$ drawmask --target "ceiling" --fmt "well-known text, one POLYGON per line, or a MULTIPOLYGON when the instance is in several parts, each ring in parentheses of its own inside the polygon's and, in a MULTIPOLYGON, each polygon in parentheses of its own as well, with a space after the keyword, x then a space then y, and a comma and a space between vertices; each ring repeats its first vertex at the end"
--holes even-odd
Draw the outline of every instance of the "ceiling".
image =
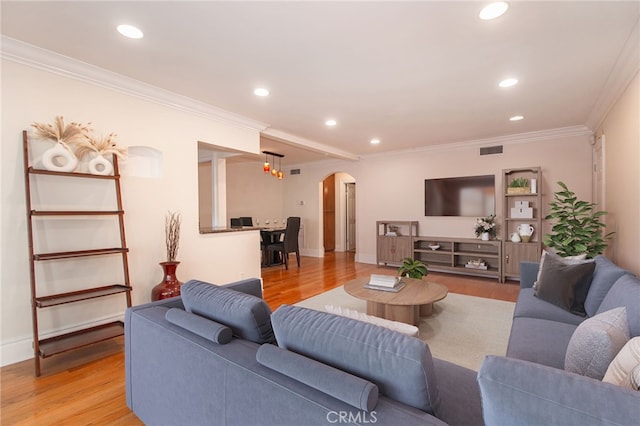
POLYGON ((140 1, 112 2, 90 1, 2 1, 2 34, 59 53, 267 124, 261 148, 286 154, 288 163, 300 163, 329 157, 360 156, 575 126, 593 127, 606 107, 607 92, 624 56, 630 54, 636 71, 638 66, 637 37, 640 2, 585 1, 579 2, 510 2, 508 13, 492 21, 481 21, 477 15, 484 3, 459 1, 441 2, 346 2, 140 1), (121 22, 138 26, 146 36, 137 40, 126 39, 114 30, 121 22), (507 77, 516 77, 520 82, 512 88, 498 88, 498 82, 507 77), (271 94, 263 99, 252 94, 257 86, 267 87, 271 94), (339 124, 330 128, 323 123, 333 117, 339 124), (513 115, 524 115, 522 121, 509 121, 513 115), (369 144, 371 138, 381 139, 378 145, 369 144))

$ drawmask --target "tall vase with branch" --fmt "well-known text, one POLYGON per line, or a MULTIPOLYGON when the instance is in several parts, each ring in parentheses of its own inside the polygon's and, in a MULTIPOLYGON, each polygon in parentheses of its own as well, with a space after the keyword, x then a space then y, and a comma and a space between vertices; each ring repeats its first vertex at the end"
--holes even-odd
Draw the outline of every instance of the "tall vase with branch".
POLYGON ((182 283, 177 279, 176 270, 180 262, 176 261, 179 245, 180 234, 181 216, 179 212, 168 212, 165 218, 165 240, 167 260, 160 263, 164 273, 163 281, 161 282, 152 289, 152 301, 179 296, 182 283))

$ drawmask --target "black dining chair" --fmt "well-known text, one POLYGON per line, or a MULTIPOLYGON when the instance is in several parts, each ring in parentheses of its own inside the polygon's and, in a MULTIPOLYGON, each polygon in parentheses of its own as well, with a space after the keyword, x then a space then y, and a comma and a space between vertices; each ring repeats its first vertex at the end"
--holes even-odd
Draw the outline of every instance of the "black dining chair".
POLYGON ((279 252, 283 259, 286 269, 288 269, 288 259, 289 253, 295 253, 296 255, 298 267, 300 267, 300 256, 299 251, 298 236, 300 228, 300 217, 288 217, 283 241, 267 245, 267 251, 272 252, 279 252))

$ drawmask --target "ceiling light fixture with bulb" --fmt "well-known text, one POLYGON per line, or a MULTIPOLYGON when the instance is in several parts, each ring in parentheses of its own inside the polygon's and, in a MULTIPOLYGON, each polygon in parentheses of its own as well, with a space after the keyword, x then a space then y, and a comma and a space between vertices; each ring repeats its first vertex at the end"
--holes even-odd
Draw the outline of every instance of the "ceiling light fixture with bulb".
POLYGON ((502 2, 495 2, 491 3, 484 7, 482 9, 478 15, 480 19, 485 20, 490 20, 495 19, 501 16, 506 12, 509 7, 509 3, 500 1, 502 2))
POLYGON ((143 37, 144 35, 142 31, 138 28, 132 25, 126 24, 122 24, 117 26, 117 31, 124 36, 133 39, 139 39, 143 37))

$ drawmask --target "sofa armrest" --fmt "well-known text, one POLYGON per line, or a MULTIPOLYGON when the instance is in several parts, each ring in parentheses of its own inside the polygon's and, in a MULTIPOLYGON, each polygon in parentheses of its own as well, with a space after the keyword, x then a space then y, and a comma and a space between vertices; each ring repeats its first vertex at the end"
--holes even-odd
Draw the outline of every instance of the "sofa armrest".
POLYGON ((489 425, 512 425, 555 424, 572 425, 635 424, 640 416, 640 393, 562 370, 512 358, 493 356, 487 356, 480 369, 478 377, 482 398, 484 422, 489 425))
POLYGON ((255 296, 263 300, 263 293, 262 278, 250 278, 242 280, 238 281, 227 284, 220 286, 222 287, 230 289, 247 294, 255 296))
POLYGON ((522 261, 520 264, 520 288, 532 288, 534 283, 537 279, 537 276, 540 264, 538 262, 522 261))

